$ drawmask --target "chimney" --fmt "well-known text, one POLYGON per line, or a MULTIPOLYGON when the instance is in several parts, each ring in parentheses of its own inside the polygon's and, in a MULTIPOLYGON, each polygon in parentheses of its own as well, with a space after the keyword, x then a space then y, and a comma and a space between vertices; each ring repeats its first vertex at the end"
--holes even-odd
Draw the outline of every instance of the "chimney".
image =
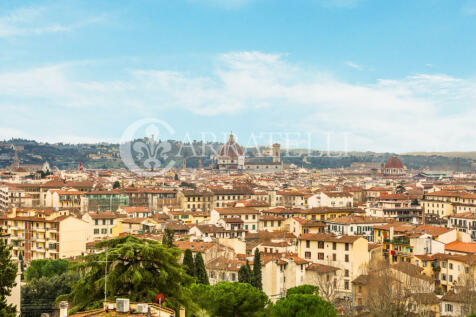
POLYGON ((184 317, 186 316, 185 312, 185 308, 184 307, 180 307, 179 316, 180 317, 184 317))
POLYGON ((67 317, 68 315, 68 302, 66 301, 61 301, 59 304, 60 312, 59 317, 67 317))

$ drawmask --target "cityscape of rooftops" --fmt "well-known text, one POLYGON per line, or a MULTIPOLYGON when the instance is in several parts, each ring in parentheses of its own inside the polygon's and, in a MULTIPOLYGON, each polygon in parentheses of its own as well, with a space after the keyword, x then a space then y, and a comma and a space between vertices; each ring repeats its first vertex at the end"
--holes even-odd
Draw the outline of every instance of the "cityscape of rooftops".
POLYGON ((476 0, 381 1, 377 0, 147 0, 99 1, 3 0, 0 9, 0 317, 338 317, 476 317, 476 111, 476 0))

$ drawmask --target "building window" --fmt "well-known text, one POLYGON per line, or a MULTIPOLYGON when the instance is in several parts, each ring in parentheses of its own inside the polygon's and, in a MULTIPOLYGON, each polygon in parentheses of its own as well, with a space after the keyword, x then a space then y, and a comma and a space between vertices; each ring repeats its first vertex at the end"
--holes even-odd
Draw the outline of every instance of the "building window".
POLYGON ((338 261, 336 260, 336 256, 335 252, 332 256, 333 261, 338 261))
POLYGON ((453 305, 451 304, 445 304, 445 311, 448 312, 453 312, 453 305))
POLYGON ((306 248, 310 248, 310 240, 306 240, 306 248))
POLYGON ((324 260, 324 253, 320 252, 319 254, 318 252, 318 259, 320 260, 324 260))
POLYGON ((345 290, 349 290, 349 282, 350 281, 346 280, 344 282, 344 288, 345 290))
POLYGON ((305 257, 306 259, 310 259, 311 257, 311 252, 305 252, 305 257))
POLYGON ((345 262, 349 262, 349 256, 347 253, 345 256, 345 262))
POLYGON ((333 242, 333 250, 336 250, 336 244, 337 246, 336 242, 333 242))
POLYGON ((324 241, 319 241, 318 244, 318 248, 320 249, 324 249, 324 241))
POLYGON ((99 229, 94 229, 94 234, 99 234, 99 229))
POLYGON ((349 251, 349 243, 345 243, 345 251, 349 251))
POLYGON ((345 270, 345 277, 349 277, 349 270, 345 270))

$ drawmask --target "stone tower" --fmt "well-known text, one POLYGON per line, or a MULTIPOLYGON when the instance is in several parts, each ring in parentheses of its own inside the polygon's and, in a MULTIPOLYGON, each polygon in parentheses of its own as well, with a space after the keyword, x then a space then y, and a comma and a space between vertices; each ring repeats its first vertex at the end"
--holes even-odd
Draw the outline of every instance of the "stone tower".
POLYGON ((278 163, 280 162, 280 145, 279 143, 275 143, 274 145, 273 143, 272 150, 273 162, 278 163))

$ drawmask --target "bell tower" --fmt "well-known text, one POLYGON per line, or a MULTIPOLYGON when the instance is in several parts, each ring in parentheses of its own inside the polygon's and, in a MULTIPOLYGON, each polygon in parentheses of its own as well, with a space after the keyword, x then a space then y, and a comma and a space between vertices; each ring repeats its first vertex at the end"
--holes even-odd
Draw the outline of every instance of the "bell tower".
POLYGON ((278 143, 276 143, 272 145, 272 150, 273 162, 275 163, 279 163, 280 161, 280 144, 278 143))

